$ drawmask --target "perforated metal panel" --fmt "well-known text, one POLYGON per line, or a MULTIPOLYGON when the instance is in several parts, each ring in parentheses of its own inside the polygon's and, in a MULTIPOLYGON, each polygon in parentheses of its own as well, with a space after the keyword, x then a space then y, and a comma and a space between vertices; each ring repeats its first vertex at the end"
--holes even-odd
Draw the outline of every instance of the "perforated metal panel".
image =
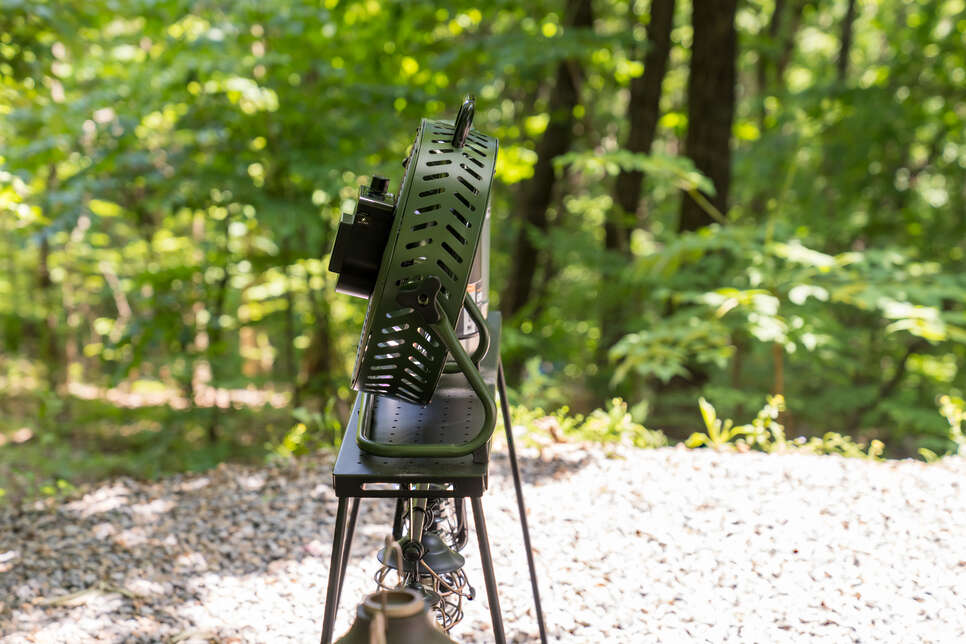
MULTIPOLYGON (((439 483, 453 485, 453 490, 438 496, 479 496, 486 488, 487 462, 477 462, 473 455, 443 458, 431 457, 384 457, 365 452, 352 438, 357 434, 360 417, 360 400, 357 396, 333 472, 336 493, 340 496, 414 496, 410 483, 439 483), (378 491, 378 487, 363 489, 363 483, 398 483, 398 489, 378 491)), ((483 417, 482 402, 467 388, 465 376, 459 373, 441 375, 433 400, 425 407, 375 396, 369 432, 374 440, 401 444, 424 443, 452 443, 464 440, 478 429, 483 417)), ((488 387, 495 390, 501 334, 501 315, 491 311, 487 320, 491 341, 491 349, 480 363, 480 371, 488 387)))
POLYGON ((364 323, 353 379, 355 389, 425 405, 431 400, 448 353, 442 343, 411 308, 402 307, 396 302, 400 290, 435 275, 442 284, 440 304, 453 325, 460 311, 487 210, 498 147, 497 139, 471 130, 462 149, 453 146, 452 142, 454 127, 452 123, 424 119, 417 134, 400 191, 393 225, 364 323))

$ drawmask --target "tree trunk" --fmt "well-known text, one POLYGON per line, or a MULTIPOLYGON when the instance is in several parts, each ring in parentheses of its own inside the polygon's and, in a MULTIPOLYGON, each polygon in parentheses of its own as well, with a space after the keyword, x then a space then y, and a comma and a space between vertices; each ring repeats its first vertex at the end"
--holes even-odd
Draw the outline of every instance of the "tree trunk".
POLYGON ((58 319, 57 310, 60 304, 54 293, 54 284, 51 278, 49 263, 50 245, 48 236, 44 234, 40 241, 38 271, 38 284, 43 304, 44 318, 42 352, 47 368, 48 384, 50 392, 58 392, 63 381, 62 376, 64 372, 58 336, 58 319))
MULTIPOLYGON (((688 131, 685 144, 685 152, 699 170, 711 180, 715 189, 715 195, 704 195, 713 207, 723 213, 727 211, 731 169, 730 141, 735 104, 735 95, 737 40, 735 25, 737 0, 721 0, 714 2, 694 2, 692 22, 694 33, 691 64, 688 85, 688 131)), ((713 217, 689 195, 684 195, 678 228, 680 232, 696 230, 713 222, 713 217)))
MULTIPOLYGON (((653 0, 650 21, 647 30, 647 52, 644 59, 644 73, 631 81, 628 110, 629 130, 625 148, 634 153, 646 154, 650 152, 654 140, 660 113, 659 105, 671 47, 670 35, 673 22, 675 0, 653 0)), ((618 207, 613 210, 605 229, 605 247, 611 250, 621 250, 626 252, 629 248, 629 228, 627 224, 638 211, 641 199, 643 172, 622 170, 618 176, 615 186, 615 201, 618 207)))
POLYGON ((773 12, 767 28, 767 40, 760 49, 756 68, 757 86, 760 101, 759 106, 759 118, 761 129, 765 129, 766 112, 763 99, 770 94, 773 87, 782 85, 785 70, 790 62, 794 47, 795 39, 805 7, 810 4, 810 0, 776 0, 773 12))
MULTIPOLYGON (((694 2, 692 11, 693 41, 687 93, 688 99, 688 130, 685 142, 685 153, 694 163, 697 169, 711 180, 715 191, 714 195, 700 194, 702 204, 689 194, 683 195, 678 226, 678 232, 695 231, 716 221, 709 210, 727 212, 731 169, 730 141, 735 105, 737 38, 735 23, 737 0, 719 0, 714 2, 694 2)), ((700 365, 690 363, 686 365, 690 375, 686 377, 675 377, 661 389, 672 389, 703 386, 709 379, 707 371, 700 365)), ((669 299, 667 316, 676 309, 669 299)))
POLYGON ((296 323, 295 299, 293 291, 293 279, 289 271, 289 266, 284 266, 286 286, 285 295, 286 305, 285 328, 285 348, 284 355, 286 372, 292 392, 292 405, 295 409, 301 406, 301 391, 298 381, 299 368, 295 357, 295 340, 297 336, 296 323))
MULTIPOLYGON (((789 3, 784 0, 776 0, 775 8, 768 26, 768 43, 759 50, 759 58, 757 66, 758 90, 759 128, 763 133, 772 126, 767 120, 766 98, 774 93, 785 93, 784 75, 793 55, 796 35, 799 28, 804 10, 813 0, 795 0, 789 3)), ((773 184, 758 189, 749 202, 749 210, 760 217, 764 217, 767 199, 773 192, 773 184)))
MULTIPOLYGON (((647 32, 647 50, 644 60, 644 73, 631 81, 629 102, 627 112, 629 128, 624 148, 633 153, 646 154, 651 151, 660 114, 660 102, 671 46, 670 36, 673 23, 675 0, 653 0, 647 32)), ((617 252, 630 259, 630 234, 640 209, 644 174, 639 171, 621 170, 614 185, 614 207, 609 211, 605 226, 605 249, 617 252)), ((623 270, 620 265, 608 270, 609 261, 604 264, 601 277, 613 286, 608 293, 611 297, 601 297, 601 338, 598 347, 598 359, 606 363, 608 352, 626 330, 626 320, 631 316, 636 298, 627 298, 626 289, 614 288, 613 271, 618 269, 618 279, 623 270)))
POLYGON ((760 101, 759 106, 759 119, 763 128, 766 114, 764 100, 767 95, 770 84, 770 72, 777 58, 775 54, 778 46, 779 35, 786 4, 784 0, 776 0, 767 30, 768 41, 759 49, 756 69, 757 87, 760 101))
POLYGON ((221 413, 218 404, 217 389, 221 383, 222 367, 221 362, 226 352, 223 344, 224 338, 224 329, 220 319, 224 312, 228 291, 230 276, 229 269, 230 265, 227 260, 223 268, 224 272, 216 287, 215 302, 207 325, 208 345, 208 356, 211 379, 210 385, 214 393, 214 397, 207 432, 209 444, 214 445, 219 441, 219 421, 221 413))
POLYGON ((837 61, 837 80, 842 84, 845 80, 847 75, 849 58, 851 49, 853 34, 853 27, 856 11, 856 4, 855 0, 849 0, 844 18, 842 24, 840 49, 837 61))
MULTIPOLYGON (((42 346, 42 354, 47 367, 48 383, 51 392, 59 392, 63 383, 64 368, 59 339, 59 311, 62 307, 61 298, 55 294, 55 285, 52 279, 49 263, 50 247, 49 235, 44 231, 40 240, 37 282, 43 304, 44 326, 42 346)), ((47 194, 52 194, 58 183, 56 164, 50 163, 46 183, 47 194)), ((52 212, 45 213, 53 219, 52 212)))
POLYGON ((283 241, 282 252, 285 263, 283 269, 285 280, 285 292, 284 297, 286 302, 285 325, 285 345, 283 353, 285 368, 285 374, 289 381, 292 392, 292 404, 293 408, 301 407, 301 389, 299 385, 299 370, 295 350, 295 339, 298 334, 296 329, 297 323, 295 307, 294 282, 290 269, 292 262, 292 256, 290 252, 290 241, 287 236, 283 241))
MULTIPOLYGON (((310 342, 303 355, 304 386, 300 388, 300 398, 302 389, 307 393, 316 394, 320 400, 332 393, 334 379, 338 377, 336 370, 337 359, 333 344, 334 340, 331 327, 331 314, 329 301, 324 295, 320 296, 312 292, 309 286, 309 296, 312 307, 314 320, 313 325, 314 330, 310 342)), ((324 408, 324 401, 321 406, 324 408)))
POLYGON ((787 27, 783 36, 781 54, 778 60, 774 78, 777 83, 784 83, 784 74, 794 52, 795 38, 801 23, 802 16, 806 7, 811 4, 813 4, 813 0, 799 0, 792 5, 787 27))
MULTIPOLYGON (((533 238, 545 232, 548 226, 547 212, 552 198, 556 177, 552 163, 554 158, 565 153, 570 149, 573 137, 574 109, 579 103, 579 82, 582 71, 575 60, 561 60, 557 67, 555 81, 549 100, 550 121, 537 146, 538 159, 534 169, 534 176, 521 185, 521 209, 514 214, 520 225, 511 262, 510 281, 501 305, 508 318, 525 306, 532 294, 535 273, 538 265, 538 251, 533 238)), ((593 16, 590 0, 568 0, 565 25, 578 28, 592 28, 593 16)))

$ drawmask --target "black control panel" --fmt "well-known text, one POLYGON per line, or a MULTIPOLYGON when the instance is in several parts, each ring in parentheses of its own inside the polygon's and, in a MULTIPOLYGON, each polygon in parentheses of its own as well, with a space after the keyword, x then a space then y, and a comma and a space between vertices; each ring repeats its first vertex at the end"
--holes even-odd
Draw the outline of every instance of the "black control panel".
POLYGON ((340 222, 330 259, 329 270, 338 274, 336 291, 365 299, 369 298, 372 294, 393 221, 395 202, 395 196, 386 192, 389 182, 386 177, 374 176, 368 186, 360 188, 357 206, 354 213, 344 213, 340 222))

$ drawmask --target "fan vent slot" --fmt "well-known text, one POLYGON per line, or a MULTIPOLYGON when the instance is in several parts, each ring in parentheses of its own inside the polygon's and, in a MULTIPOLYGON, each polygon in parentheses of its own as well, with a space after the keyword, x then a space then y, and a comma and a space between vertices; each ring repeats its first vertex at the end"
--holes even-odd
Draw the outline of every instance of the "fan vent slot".
POLYGON ((419 374, 413 370, 407 367, 403 369, 403 372, 407 374, 417 381, 425 384, 426 378, 419 374))
POLYGON ((413 342, 411 346, 424 356, 427 360, 431 360, 430 354, 428 350, 417 342, 413 342))
POLYGON ((413 214, 424 214, 440 208, 439 202, 434 204, 430 204, 421 207, 415 210, 413 214))
POLYGON ((449 253, 458 263, 462 263, 463 261, 462 257, 450 246, 446 242, 442 242, 441 247, 449 253))
POLYGON ((416 274, 411 276, 402 278, 396 281, 396 286, 400 287, 407 286, 407 287, 416 285, 423 279, 423 275, 419 274, 416 274))
POLYGON ((405 249, 412 249, 421 247, 426 246, 432 243, 432 238, 425 238, 406 244, 405 249))
POLYGON ((479 190, 463 177, 458 177, 458 181, 471 191, 472 194, 477 195, 479 194, 479 190))
POLYGON ((446 274, 450 279, 456 282, 456 277, 452 270, 441 260, 437 260, 437 264, 446 274))
POLYGON ((440 172, 438 173, 423 176, 423 181, 429 181, 436 180, 449 177, 449 172, 440 172))
POLYGON ((387 335, 391 333, 396 333, 401 332, 406 330, 411 327, 408 323, 404 323, 400 325, 396 325, 389 327, 385 327, 381 329, 382 333, 387 335))
POLYGON ((437 188, 421 192, 417 195, 420 197, 425 197, 437 194, 443 193, 445 188, 437 188))
POLYGON ((438 148, 440 149, 432 149, 428 150, 429 155, 430 154, 446 154, 454 152, 453 148, 448 148, 444 149, 438 148))
POLYGON ((427 162, 426 165, 430 167, 437 166, 447 165, 452 163, 452 160, 448 159, 443 159, 427 162))
POLYGON ((476 211, 476 207, 472 205, 468 199, 459 192, 455 192, 454 195, 461 203, 472 211, 476 211))
POLYGON ((482 182, 482 176, 472 169, 468 167, 465 163, 460 163, 460 168, 467 172, 477 180, 482 182))
POLYGON ((411 402, 418 403, 419 399, 418 395, 412 391, 401 385, 399 385, 398 392, 402 398, 406 400, 411 402))
POLYGON ((485 167, 485 164, 481 161, 471 156, 463 151, 462 156, 475 165, 481 169, 485 167))
POLYGON ((437 221, 433 220, 434 221, 429 221, 418 224, 411 227, 411 229, 414 233, 437 225, 437 221))
POLYGON ((440 346, 437 340, 428 331, 421 327, 417 327, 417 334, 419 335, 428 342, 434 347, 440 346))
POLYGON ((389 319, 392 319, 405 316, 411 314, 414 310, 410 307, 405 307, 400 309, 394 310, 386 313, 386 317, 389 319))
POLYGON ((420 361, 414 356, 410 355, 409 357, 409 361, 419 368, 423 370, 427 369, 426 368, 426 365, 420 361))
POLYGON ((472 227, 471 223, 458 211, 450 207, 450 211, 462 224, 468 228, 472 227))
POLYGON ((414 390, 418 390, 421 386, 410 379, 404 376, 399 378, 401 383, 410 387, 414 390))
POLYGON ((405 268, 416 264, 425 262, 428 258, 424 256, 414 258, 410 259, 401 262, 400 266, 405 268))
POLYGON ((460 244, 465 245, 467 240, 455 230, 451 225, 447 224, 446 227, 447 230, 460 244))

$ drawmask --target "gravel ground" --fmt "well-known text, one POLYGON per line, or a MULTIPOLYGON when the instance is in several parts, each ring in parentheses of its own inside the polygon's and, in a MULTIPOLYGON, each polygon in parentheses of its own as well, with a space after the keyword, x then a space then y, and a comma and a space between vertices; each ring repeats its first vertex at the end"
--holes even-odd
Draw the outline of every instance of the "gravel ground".
MULTIPOLYGON (((678 449, 605 451, 563 444, 522 458, 532 531, 551 639, 566 642, 964 642, 966 633, 966 459, 947 459, 933 466, 911 461, 873 463, 830 456, 739 454, 678 449)), ((0 642, 315 642, 319 634, 336 501, 329 485, 331 459, 321 456, 269 470, 225 465, 202 476, 177 476, 152 484, 117 479, 61 502, 0 511, 0 642)), ((535 642, 536 631, 506 458, 494 457, 490 489, 484 501, 510 641, 535 642)), ((363 501, 337 632, 347 630, 354 602, 373 589, 374 556, 389 526, 390 501, 363 501)), ((475 541, 467 547, 467 572, 479 593, 453 637, 463 643, 492 641, 475 541)))

